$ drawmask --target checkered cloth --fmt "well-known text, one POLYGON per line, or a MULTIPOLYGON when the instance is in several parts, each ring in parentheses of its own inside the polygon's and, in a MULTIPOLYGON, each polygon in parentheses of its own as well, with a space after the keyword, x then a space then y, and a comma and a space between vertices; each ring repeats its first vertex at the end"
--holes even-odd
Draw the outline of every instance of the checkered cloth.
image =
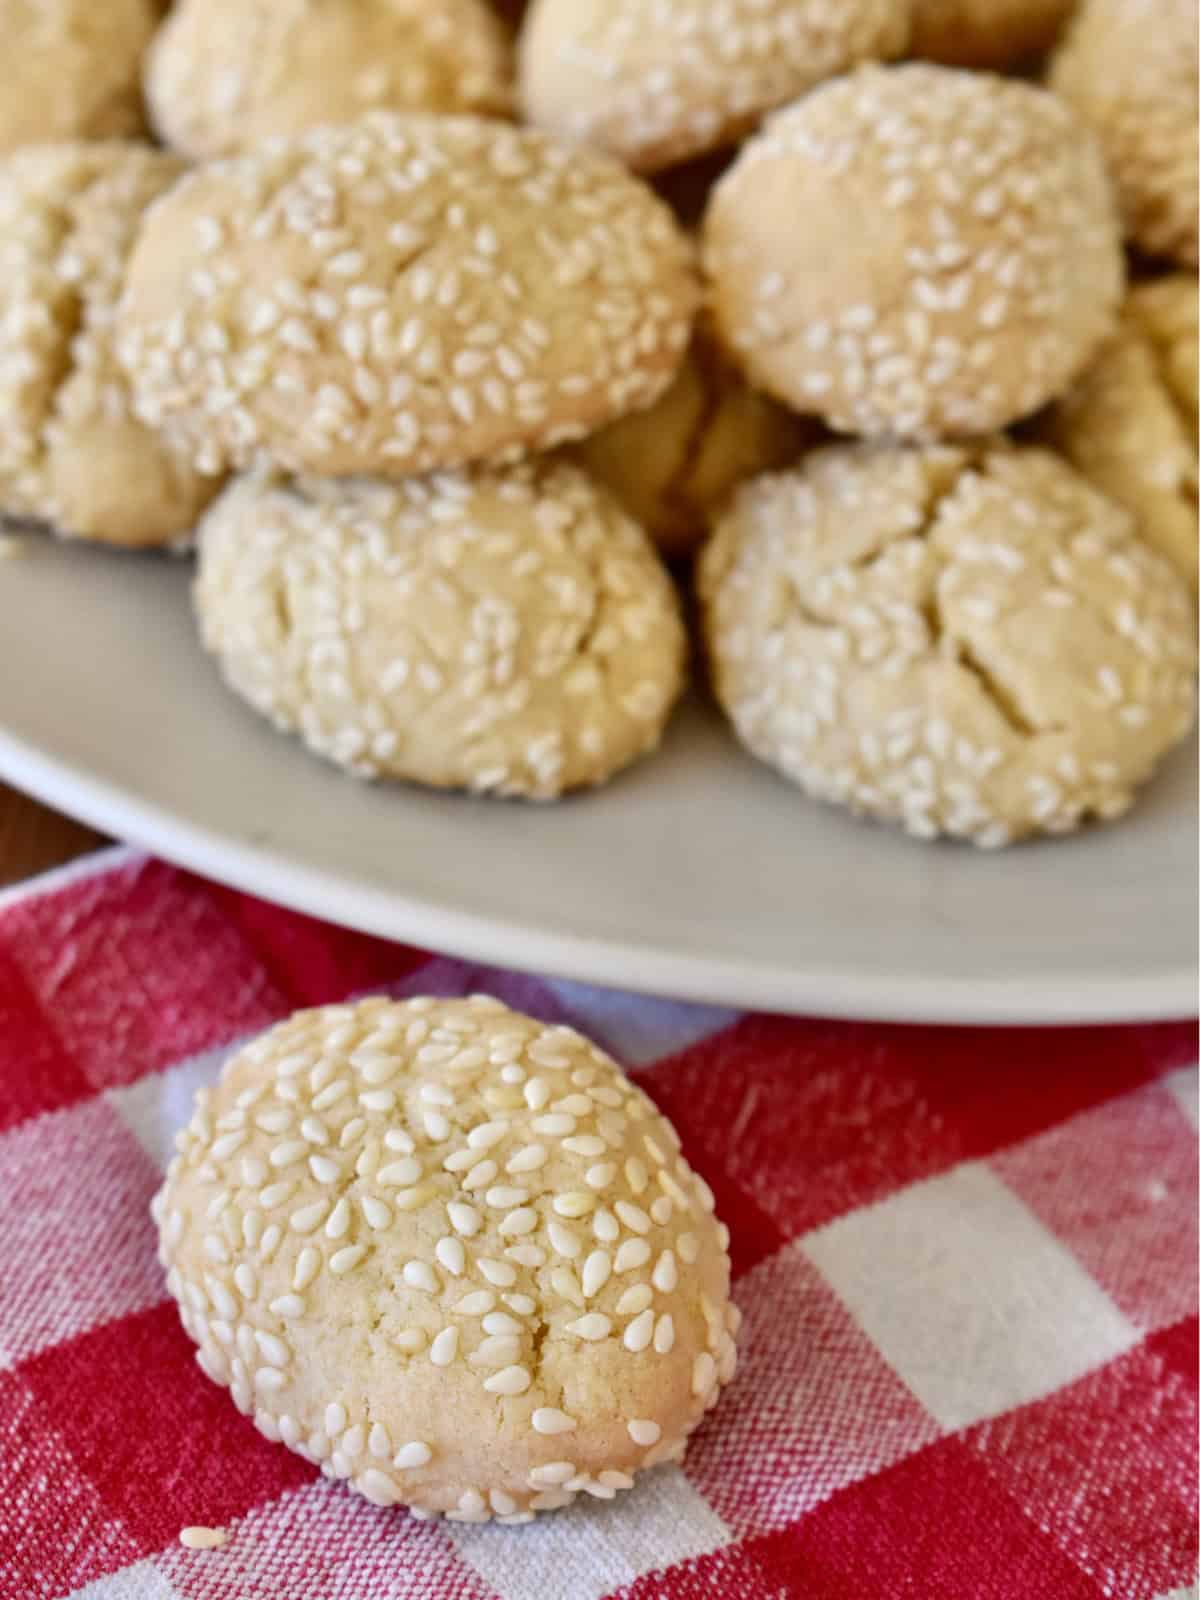
POLYGON ((1149 1600, 1189 1594, 1196 1571, 1196 1036, 1188 1025, 1000 1031, 872 1026, 730 1014, 510 975, 331 929, 125 851, 108 853, 0 902, 0 1596, 7 1600, 75 1594, 93 1600, 598 1600, 602 1596, 712 1600, 1027 1600, 1149 1600), (616 1504, 586 1503, 522 1528, 427 1523, 373 1507, 258 1433, 198 1370, 157 1267, 148 1204, 196 1086, 212 1081, 233 1045, 295 1008, 383 988, 396 996, 490 990, 517 1007, 581 1026, 620 1057, 674 1122, 732 1231, 736 1297, 745 1315, 739 1375, 679 1466, 660 1468, 616 1504), (178 1530, 196 1522, 230 1529, 226 1547, 202 1554, 180 1548, 178 1530))

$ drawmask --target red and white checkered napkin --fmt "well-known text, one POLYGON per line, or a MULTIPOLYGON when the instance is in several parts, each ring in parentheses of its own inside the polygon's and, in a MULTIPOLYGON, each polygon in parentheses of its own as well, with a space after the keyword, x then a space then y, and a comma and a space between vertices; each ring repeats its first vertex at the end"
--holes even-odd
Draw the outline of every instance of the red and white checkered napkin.
POLYGON ((0 905, 0 1598, 83 1595, 90 1600, 484 1600, 599 1600, 599 1596, 923 1600, 1152 1600, 1191 1593, 1196 1570, 1196 1036, 1191 1026, 1002 1031, 872 1026, 734 1015, 497 973, 331 929, 122 851, 18 894, 0 905), (736 1297, 745 1315, 740 1373, 678 1467, 661 1468, 616 1504, 586 1503, 523 1528, 426 1523, 372 1507, 258 1434, 197 1368, 157 1268, 147 1205, 196 1086, 212 1080, 231 1045, 297 1007, 382 988, 399 995, 490 990, 523 1009, 580 1025, 623 1059, 675 1124, 732 1231, 736 1297), (177 1532, 194 1523, 229 1527, 229 1544, 208 1554, 182 1550, 177 1532))

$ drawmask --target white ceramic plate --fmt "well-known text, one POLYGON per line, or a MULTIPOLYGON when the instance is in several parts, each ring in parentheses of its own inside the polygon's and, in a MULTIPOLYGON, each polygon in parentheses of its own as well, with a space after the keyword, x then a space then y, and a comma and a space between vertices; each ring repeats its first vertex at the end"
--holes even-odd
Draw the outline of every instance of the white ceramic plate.
POLYGON ((715 1003, 868 1018, 1013 1022, 1185 1015, 1197 1004, 1195 759, 1177 755, 1131 818, 1114 828, 989 856, 952 844, 928 847, 813 804, 743 754, 710 711, 691 704, 675 720, 663 751, 605 790, 546 809, 353 783, 270 729, 225 692, 194 638, 187 600, 187 563, 64 547, 34 536, 0 568, 0 774, 51 804, 218 880, 349 926, 500 964, 715 1003))

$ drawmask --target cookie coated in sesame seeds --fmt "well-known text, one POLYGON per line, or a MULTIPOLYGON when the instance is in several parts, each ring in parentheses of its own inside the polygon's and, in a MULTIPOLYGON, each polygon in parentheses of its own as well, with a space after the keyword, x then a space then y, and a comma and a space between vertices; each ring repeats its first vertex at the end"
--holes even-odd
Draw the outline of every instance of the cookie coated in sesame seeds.
POLYGON ((230 686, 280 728, 299 732, 311 749, 360 776, 400 778, 442 788, 547 800, 577 788, 596 785, 656 746, 684 682, 686 637, 674 585, 646 536, 611 495, 570 464, 547 458, 513 468, 444 474, 404 482, 246 479, 234 482, 201 523, 195 604, 203 638, 230 686))
POLYGON ((1198 559, 1196 510, 1198 489, 1196 357, 1198 329, 1196 281, 1188 274, 1178 274, 1134 288, 1126 304, 1121 331, 1046 419, 1045 435, 1092 484, 1129 510, 1142 537, 1171 560, 1196 592, 1198 559))
POLYGON ((794 461, 815 431, 768 397, 750 388, 707 337, 697 337, 674 383, 652 408, 619 420, 575 447, 574 456, 598 481, 610 488, 668 558, 687 556, 703 541, 710 517, 737 484, 747 478, 794 461))
POLYGON ((669 0, 533 0, 518 40, 521 105, 529 121, 612 151, 637 171, 655 171, 730 142, 754 127, 763 114, 860 61, 898 56, 908 39, 909 0, 669 0))
POLYGON ((4 46, 7 69, 0 84, 0 154, 29 144, 68 139, 105 139, 137 133, 142 129, 141 61, 159 20, 155 0, 15 0, 0 0, 0 39, 4 46))
POLYGON ((170 543, 186 536, 218 485, 135 417, 124 372, 115 358, 113 324, 128 254, 144 211, 174 180, 182 167, 173 157, 133 142, 75 142, 27 147, 0 160, 0 322, 4 343, 0 369, 0 514, 46 522, 63 535, 138 547, 170 543))
POLYGON ((812 453, 799 470, 758 479, 740 490, 701 559, 700 590, 716 693, 746 746, 813 796, 907 828, 920 839, 946 834, 995 848, 1030 833, 1068 833, 1086 819, 1110 820, 1122 814, 1163 755, 1187 734, 1193 719, 1195 650, 1191 597, 1172 566, 1136 536, 1131 518, 1050 452, 996 443, 967 448, 840 445, 812 453))
POLYGON ((705 261, 717 330, 752 380, 798 410, 816 413, 842 432, 924 439, 977 435, 1027 416, 1065 389, 1113 330, 1123 287, 1124 265, 1114 204, 1098 145, 1057 97, 1026 83, 914 63, 899 67, 867 67, 824 86, 769 121, 715 187, 704 225, 705 261))
POLYGON ((1074 6, 1075 0, 913 0, 911 52, 914 56, 952 66, 1000 70, 1024 63, 1050 49, 1074 6))
POLYGON ((1200 25, 1196 0, 1084 0, 1051 64, 1049 82, 1098 134, 1118 193, 1127 236, 1145 253, 1197 265, 1198 191, 1200 187, 1198 60, 1200 25))
POLYGON ((120 346, 145 418, 188 441, 203 469, 249 464, 263 454, 288 471, 397 477, 476 460, 504 461, 573 440, 658 398, 684 358, 698 297, 691 247, 662 201, 612 160, 494 120, 371 114, 356 123, 263 143, 253 154, 201 167, 183 179, 146 221, 130 264, 120 346))
POLYGON ((164 141, 196 160, 247 150, 266 137, 297 132, 324 123, 350 121, 372 109, 503 115, 512 104, 512 45, 504 26, 482 0, 225 0, 179 0, 157 34, 147 60, 145 84, 149 117, 164 141))
POLYGON ((738 1314, 729 1299, 728 1231, 714 1218, 712 1193, 682 1158, 675 1130, 608 1057, 570 1027, 545 1025, 484 996, 461 1000, 377 998, 297 1013, 236 1053, 213 1090, 201 1090, 153 1209, 167 1281, 202 1368, 260 1428, 372 1500, 462 1522, 525 1523, 582 1495, 610 1501, 645 1468, 682 1457, 686 1439, 733 1375, 738 1314))

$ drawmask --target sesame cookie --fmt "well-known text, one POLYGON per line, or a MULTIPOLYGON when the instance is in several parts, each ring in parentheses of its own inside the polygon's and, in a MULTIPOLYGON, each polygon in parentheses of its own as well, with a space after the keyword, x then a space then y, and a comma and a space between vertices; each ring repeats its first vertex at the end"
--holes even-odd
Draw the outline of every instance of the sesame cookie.
POLYGON ((1200 173, 1198 154, 1198 55, 1200 32, 1196 0, 1084 0, 1051 66, 1050 83, 1098 134, 1117 190, 1127 235, 1142 251, 1193 265, 1197 264, 1197 195, 1200 173))
POLYGON ((740 490, 702 559, 700 585, 716 692, 746 746, 816 797, 903 826, 922 839, 948 833, 993 848, 1034 832, 1066 833, 1088 818, 1115 819, 1164 754, 1187 734, 1193 716, 1195 647, 1187 588, 1167 562, 1136 537, 1130 517, 1049 452, 984 444, 972 448, 841 445, 812 453, 799 470, 759 479, 740 490))
POLYGON ((841 431, 925 439, 985 432, 1029 414, 1065 389, 1114 328, 1124 272, 1116 214, 1098 147, 1060 100, 1033 85, 915 63, 895 68, 868 67, 823 87, 769 121, 715 188, 704 226, 706 262, 717 329, 755 382, 798 410, 816 412, 841 431))
POLYGON ((1196 358, 1197 340, 1197 285, 1191 277, 1182 274, 1136 288, 1129 297, 1121 331, 1052 413, 1047 424, 1047 435, 1085 477, 1131 513, 1143 538, 1169 558, 1196 590, 1198 561, 1196 508, 1198 491, 1196 358))
POLYGON ((1073 8, 1075 0, 913 0, 911 54, 952 66, 999 69, 1016 65, 1049 50, 1073 8))
POLYGON ((171 543, 187 533, 217 485, 196 473, 188 460, 136 419, 113 345, 113 325, 124 269, 141 215, 178 175, 179 163, 161 152, 133 143, 97 142, 29 146, 0 161, 0 326, 4 327, 0 380, 0 514, 49 522, 60 534, 131 546, 171 543))
POLYGON ((570 464, 541 459, 507 470, 440 475, 391 485, 375 480, 238 480, 212 508, 202 524, 195 602, 203 638, 231 687, 283 730, 298 731, 313 750, 361 776, 407 779, 436 787, 544 799, 601 782, 656 745, 684 680, 685 637, 676 590, 646 537, 611 497, 570 464))
POLYGON ((479 459, 506 460, 576 438, 658 398, 682 361, 698 296, 689 244, 662 201, 609 158, 559 145, 539 132, 476 119, 372 114, 358 123, 266 142, 254 154, 202 167, 183 179, 146 220, 129 269, 120 346, 146 420, 172 426, 206 469, 249 464, 260 452, 288 471, 399 476, 479 459))
POLYGON ((612 151, 637 171, 654 171, 731 142, 755 126, 763 114, 860 61, 899 55, 908 36, 908 0, 731 0, 716 6, 709 0, 533 0, 518 43, 521 102, 528 120, 612 151))
POLYGON ((180 0, 156 37, 146 65, 146 97, 151 119, 164 140, 194 160, 235 153, 276 134, 291 134, 322 123, 350 121, 372 109, 501 114, 510 109, 512 94, 511 44, 502 23, 482 0, 252 0, 180 0))
POLYGON ((674 383, 654 407, 619 420, 576 446, 575 456, 598 481, 608 486, 668 558, 688 555, 703 540, 710 516, 739 481, 794 460, 805 443, 805 425, 767 397, 750 388, 706 339, 696 339, 674 383))
POLYGON ((644 1468, 681 1457, 687 1437, 733 1375, 738 1314, 729 1299, 728 1233, 714 1218, 711 1192, 681 1157, 674 1129, 604 1053, 569 1027, 545 1025, 479 995, 466 1000, 376 999, 300 1012, 236 1053, 212 1093, 202 1089, 154 1207, 167 1281, 202 1368, 271 1439, 281 1441, 373 1501, 465 1522, 526 1522, 583 1494, 611 1500, 644 1468))
POLYGON ((0 94, 0 154, 28 144, 75 138, 100 139, 135 133, 142 127, 141 61, 159 19, 151 0, 0 0, 0 35, 8 64, 0 94))

